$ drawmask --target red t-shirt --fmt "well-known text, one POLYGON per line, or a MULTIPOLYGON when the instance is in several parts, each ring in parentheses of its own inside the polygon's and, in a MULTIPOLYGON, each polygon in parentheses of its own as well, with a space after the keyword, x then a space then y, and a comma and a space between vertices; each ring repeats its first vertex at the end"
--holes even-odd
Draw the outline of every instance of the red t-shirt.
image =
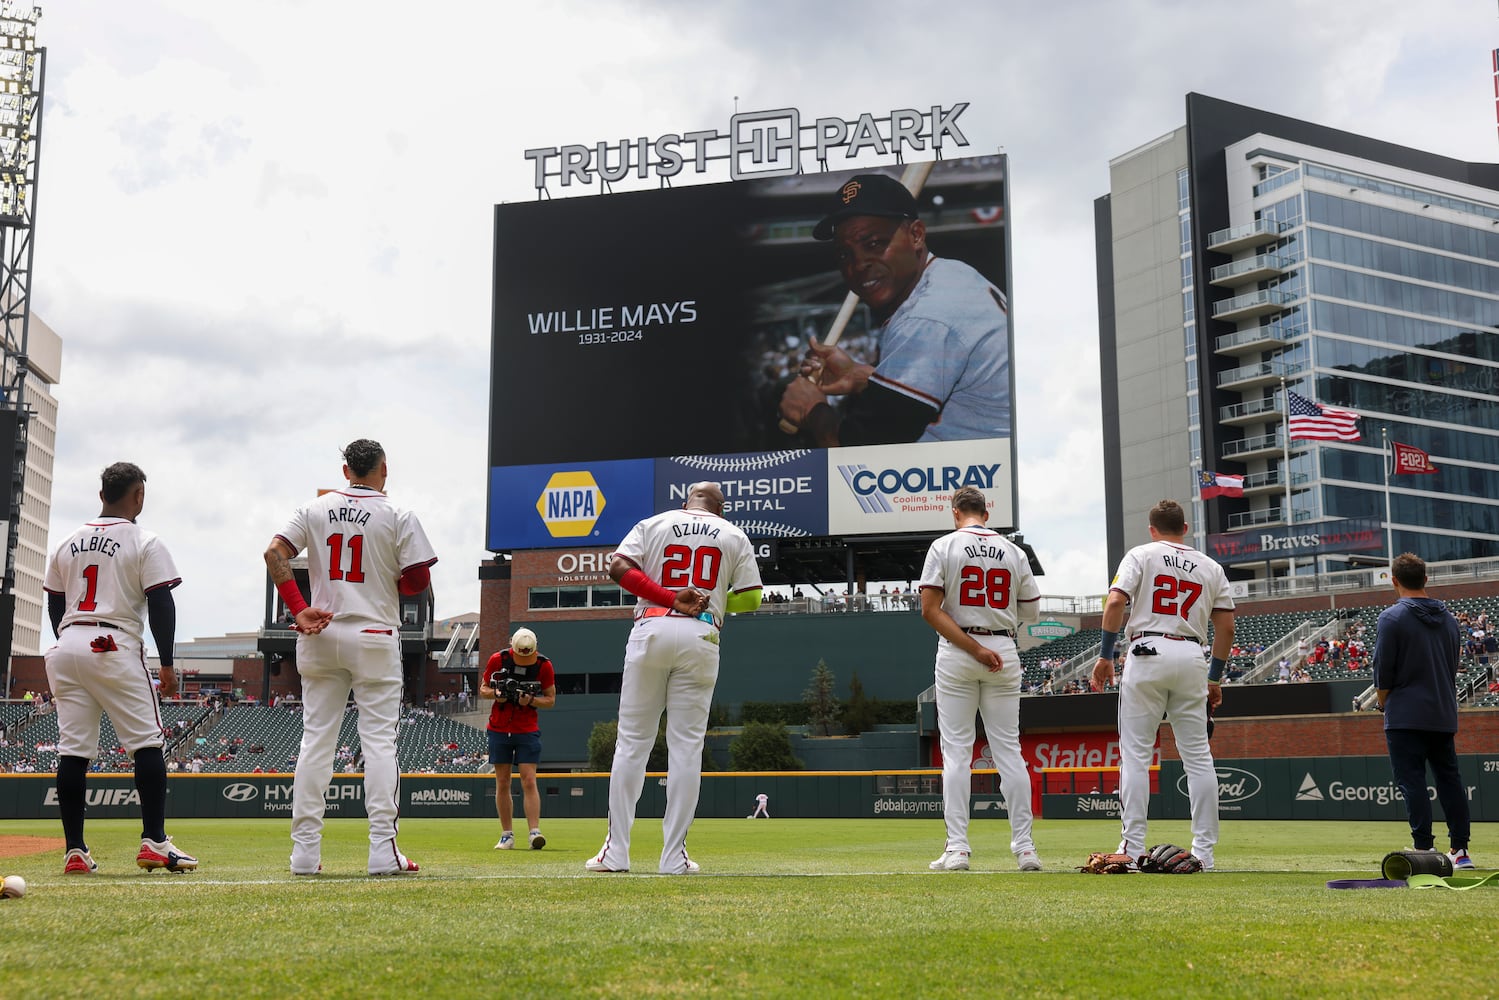
MULTIPOLYGON (((483 685, 494 688, 496 677, 513 676, 522 681, 539 681, 543 693, 555 684, 553 667, 549 659, 539 653, 534 664, 520 666, 514 662, 512 650, 506 648, 492 655, 486 666, 483 677, 483 685)), ((510 733, 539 732, 538 711, 533 706, 519 706, 507 701, 502 703, 496 700, 492 706, 487 728, 492 731, 510 733)))

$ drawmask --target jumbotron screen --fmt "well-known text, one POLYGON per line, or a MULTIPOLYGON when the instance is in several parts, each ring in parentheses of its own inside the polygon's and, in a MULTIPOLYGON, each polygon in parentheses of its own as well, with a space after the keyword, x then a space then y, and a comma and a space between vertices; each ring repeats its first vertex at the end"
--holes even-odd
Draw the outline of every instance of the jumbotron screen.
POLYGON ((975 485, 990 498, 992 527, 1004 530, 1015 524, 1013 331, 1009 319, 1008 188, 1004 155, 496 206, 487 548, 496 551, 617 542, 637 520, 684 502, 687 484, 704 479, 723 484, 728 518, 758 538, 860 536, 951 529, 948 500, 958 486, 975 485))

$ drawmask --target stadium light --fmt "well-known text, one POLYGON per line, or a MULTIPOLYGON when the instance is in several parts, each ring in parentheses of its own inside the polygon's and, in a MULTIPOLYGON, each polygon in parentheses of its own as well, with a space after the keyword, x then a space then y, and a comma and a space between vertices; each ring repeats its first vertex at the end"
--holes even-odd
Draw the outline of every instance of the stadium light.
POLYGON ((15 567, 32 410, 24 397, 30 368, 27 358, 33 264, 36 187, 39 172, 40 128, 45 72, 45 49, 36 46, 36 28, 42 9, 30 3, 0 2, 0 406, 17 413, 16 429, 13 440, 0 440, 0 449, 10 449, 10 480, 0 484, 0 513, 7 521, 3 575, 0 579, 0 660, 5 670, 5 694, 9 692, 13 677, 11 662, 15 601, 15 567))

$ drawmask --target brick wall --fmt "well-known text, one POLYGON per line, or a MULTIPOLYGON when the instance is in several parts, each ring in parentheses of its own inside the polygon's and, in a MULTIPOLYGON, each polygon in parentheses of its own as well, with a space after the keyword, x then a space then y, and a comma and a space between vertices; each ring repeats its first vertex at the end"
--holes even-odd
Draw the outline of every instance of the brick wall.
MULTIPOLYGON (((1371 712, 1339 715, 1267 717, 1222 720, 1216 723, 1211 745, 1215 759, 1335 756, 1382 756, 1387 754, 1381 713, 1371 712)), ((1493 753, 1499 746, 1499 710, 1478 709, 1460 712, 1456 747, 1459 754, 1493 753)), ((1179 759, 1170 727, 1164 724, 1160 729, 1161 757, 1179 759)))

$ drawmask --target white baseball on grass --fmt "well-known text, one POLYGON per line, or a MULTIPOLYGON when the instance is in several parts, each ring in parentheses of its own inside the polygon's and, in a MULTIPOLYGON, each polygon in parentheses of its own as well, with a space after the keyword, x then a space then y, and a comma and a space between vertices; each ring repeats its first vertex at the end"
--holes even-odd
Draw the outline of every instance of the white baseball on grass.
POLYGON ((0 886, 0 898, 19 898, 25 895, 26 889, 26 883, 23 877, 18 875, 5 876, 0 886))

